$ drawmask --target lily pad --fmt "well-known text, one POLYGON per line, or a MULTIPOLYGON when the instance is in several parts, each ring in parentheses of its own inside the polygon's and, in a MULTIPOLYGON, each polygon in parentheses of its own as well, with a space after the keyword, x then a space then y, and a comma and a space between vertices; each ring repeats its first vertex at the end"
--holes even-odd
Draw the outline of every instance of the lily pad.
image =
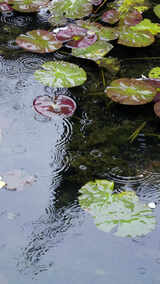
POLYGON ((155 35, 159 33, 160 33, 160 24, 156 23, 152 23, 151 20, 147 19, 145 19, 138 24, 130 28, 134 31, 138 31, 142 32, 144 31, 148 31, 154 35, 155 35))
POLYGON ((100 59, 108 53, 110 52, 113 47, 113 45, 105 41, 100 40, 96 42, 90 46, 86 48, 81 48, 73 49, 72 51, 72 55, 77 57, 89 59, 93 60, 97 61, 96 60, 100 59))
POLYGON ((49 9, 52 15, 58 17, 59 15, 62 19, 63 17, 68 18, 75 19, 82 18, 89 15, 92 11, 92 1, 90 0, 55 0, 50 2, 49 9))
POLYGON ((87 79, 86 72, 81 68, 78 65, 62 61, 58 61, 54 62, 50 61, 45 63, 41 66, 43 70, 38 70, 34 73, 35 77, 35 79, 39 80, 40 82, 47 86, 61 88, 68 88, 78 86, 83 84, 86 80, 87 79))
POLYGON ((27 50, 31 51, 35 53, 48 53, 53 52, 60 48, 61 48, 62 44, 60 41, 58 41, 52 33, 44 30, 32 30, 32 31, 25 33, 27 34, 22 34, 16 38, 16 43, 21 47, 27 50))
POLYGON ((119 21, 120 17, 119 12, 115 9, 111 9, 103 13, 102 17, 101 18, 102 21, 110 24, 114 24, 119 21))
POLYGON ((124 24, 130 26, 134 26, 140 23, 143 19, 143 18, 142 14, 135 9, 132 11, 127 13, 124 18, 123 23, 124 24))
POLYGON ((97 36, 96 33, 90 31, 74 24, 70 24, 65 27, 54 29, 53 31, 56 36, 57 39, 63 42, 67 42, 66 46, 72 48, 84 48, 89 46, 93 44, 97 40, 97 36))
POLYGON ((92 215, 95 223, 98 228, 99 229, 106 232, 111 232, 114 230, 114 235, 121 237, 134 237, 146 235, 150 232, 155 229, 156 222, 155 218, 152 214, 152 210, 146 205, 140 202, 139 198, 136 196, 135 192, 122 192, 117 194, 113 193, 114 183, 106 180, 97 180, 93 182, 89 182, 83 186, 80 190, 79 202, 81 207, 92 215))
POLYGON ((160 67, 157 66, 157 67, 152 68, 149 73, 148 75, 150 79, 151 78, 160 79, 160 67))
POLYGON ((157 116, 160 117, 160 100, 158 100, 154 105, 154 111, 157 116))
POLYGON ((57 97, 51 97, 46 95, 44 96, 38 96, 33 102, 34 109, 40 114, 47 117, 51 118, 55 117, 55 115, 66 117, 69 117, 73 115, 76 109, 76 104, 74 100, 67 96, 61 95, 55 96, 57 97))
POLYGON ((126 78, 123 78, 112 81, 110 86, 105 89, 105 91, 108 97, 112 99, 112 100, 121 104, 132 105, 140 105, 148 103, 152 101, 156 94, 156 89, 147 83, 147 81, 126 78))
POLYGON ((48 4, 49 0, 13 0, 13 3, 11 4, 14 4, 13 7, 14 10, 21 12, 27 12, 25 13, 31 12, 35 12, 39 10, 40 8, 40 6, 44 6, 48 4))
POLYGON ((133 47, 145 47, 151 45, 154 41, 155 40, 153 34, 148 31, 134 31, 132 28, 134 27, 128 27, 123 26, 120 30, 118 43, 122 45, 133 47))
POLYGON ((153 10, 155 14, 159 19, 160 17, 160 4, 159 4, 155 6, 153 10))

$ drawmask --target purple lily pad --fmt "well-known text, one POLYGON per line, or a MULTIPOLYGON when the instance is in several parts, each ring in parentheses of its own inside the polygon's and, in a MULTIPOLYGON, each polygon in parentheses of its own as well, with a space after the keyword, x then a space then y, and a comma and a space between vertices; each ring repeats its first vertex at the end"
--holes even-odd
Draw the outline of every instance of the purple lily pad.
POLYGON ((97 35, 95 33, 88 31, 85 36, 80 39, 74 39, 74 36, 72 41, 67 42, 66 46, 70 48, 85 48, 95 43, 97 39, 97 35))
POLYGON ((35 110, 40 114, 46 117, 52 118, 56 115, 64 117, 69 117, 73 115, 76 109, 76 104, 74 100, 67 96, 63 95, 59 95, 56 97, 51 97, 46 95, 44 96, 39 96, 34 99, 33 104, 35 110))
POLYGON ((68 41, 72 39, 74 38, 72 37, 80 37, 80 38, 85 36, 87 31, 87 29, 80 27, 74 24, 68 24, 68 25, 62 28, 60 28, 53 30, 53 32, 55 35, 57 40, 64 42, 68 41))
POLYGON ((120 17, 119 12, 117 10, 113 9, 112 9, 110 10, 109 10, 104 13, 103 14, 101 19, 102 21, 110 24, 114 24, 119 21, 120 17))
POLYGON ((132 105, 140 105, 148 103, 152 101, 156 94, 156 89, 150 85, 145 81, 141 80, 126 78, 123 78, 112 81, 110 86, 106 88, 105 93, 106 91, 107 96, 112 99, 112 100, 121 104, 132 105))

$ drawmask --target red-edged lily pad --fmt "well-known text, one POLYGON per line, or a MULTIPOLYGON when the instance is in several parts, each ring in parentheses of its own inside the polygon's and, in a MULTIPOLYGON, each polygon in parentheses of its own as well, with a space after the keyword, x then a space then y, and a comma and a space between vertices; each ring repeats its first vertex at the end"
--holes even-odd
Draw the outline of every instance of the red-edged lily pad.
POLYGON ((73 37, 73 40, 72 40, 68 42, 67 42, 66 46, 70 48, 86 48, 93 44, 97 41, 97 35, 95 33, 88 31, 84 37, 82 37, 79 39, 75 37, 73 37))
POLYGON ((29 51, 31 51, 37 53, 46 53, 53 52, 60 48, 61 48, 62 44, 61 42, 57 40, 55 36, 50 32, 43 30, 32 30, 32 31, 25 33, 27 34, 22 34, 16 38, 16 43, 21 47, 29 51))
POLYGON ((52 118, 56 115, 65 117, 69 117, 73 115, 76 109, 76 104, 74 100, 67 96, 63 95, 59 95, 55 97, 51 97, 46 95, 44 96, 37 96, 33 102, 34 109, 40 114, 46 117, 52 118))
POLYGON ((148 103, 152 101, 156 94, 156 89, 143 80, 132 79, 128 78, 123 78, 116 80, 112 81, 110 86, 106 88, 105 93, 106 91, 107 96, 112 99, 112 100, 121 104, 132 105, 140 105, 148 103))
POLYGON ((86 29, 81 27, 74 24, 69 24, 68 26, 61 28, 60 28, 53 30, 53 32, 56 36, 57 39, 63 42, 67 42, 66 46, 72 48, 84 48, 89 46, 96 42, 97 38, 97 34, 86 29))
POLYGON ((13 8, 9 5, 6 3, 0 3, 0 11, 3 12, 13 11, 13 8))
POLYGON ((154 111, 157 116, 160 117, 160 101, 159 101, 155 103, 154 106, 154 111))
POLYGON ((64 42, 68 41, 74 38, 75 37, 84 37, 86 35, 87 29, 80 27, 74 24, 68 24, 67 26, 59 28, 53 30, 53 32, 56 36, 57 40, 64 42))

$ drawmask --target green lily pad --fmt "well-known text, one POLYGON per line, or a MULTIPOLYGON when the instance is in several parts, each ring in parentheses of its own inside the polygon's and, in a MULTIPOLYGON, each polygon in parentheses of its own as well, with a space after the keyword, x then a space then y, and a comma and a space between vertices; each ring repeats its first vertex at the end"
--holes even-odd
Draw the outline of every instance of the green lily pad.
POLYGON ((152 214, 152 210, 146 205, 140 202, 138 196, 136 196, 135 192, 122 192, 118 194, 113 193, 114 183, 106 180, 97 180, 93 182, 89 182, 83 186, 80 190, 79 202, 81 207, 85 210, 89 212, 93 217, 96 225, 99 229, 106 232, 110 232, 114 229, 114 235, 121 237, 135 237, 145 235, 155 229, 156 222, 155 218, 152 214))
POLYGON ((99 41, 101 40, 97 41, 93 44, 90 46, 86 48, 77 48, 72 50, 72 55, 77 57, 89 59, 93 60, 97 61, 96 60, 100 59, 108 53, 113 47, 113 45, 105 41, 99 41))
POLYGON ((62 18, 64 17, 74 19, 82 18, 89 15, 92 11, 92 1, 90 0, 55 0, 51 2, 49 6, 49 9, 52 15, 56 17, 60 16, 62 18))
POLYGON ((34 73, 35 77, 35 79, 39 80, 40 82, 47 86, 59 88, 68 88, 77 86, 81 85, 85 82, 87 78, 86 73, 83 69, 78 66, 74 64, 62 61, 58 61, 54 62, 50 61, 52 62, 46 62, 40 67, 44 68, 42 70, 38 70, 34 73))
POLYGON ((148 75, 150 79, 151 78, 160 79, 160 67, 155 67, 151 69, 148 75))
POLYGON ((156 89, 147 83, 147 81, 126 78, 123 78, 112 81, 110 86, 105 89, 105 91, 108 97, 112 99, 112 100, 121 104, 132 105, 140 105, 148 103, 152 101, 156 94, 156 89))
POLYGON ((21 47, 27 50, 37 53, 46 53, 53 52, 60 48, 61 48, 62 44, 61 42, 57 40, 55 36, 51 33, 47 31, 43 30, 35 30, 19 35, 16 39, 16 43, 21 47))
POLYGON ((160 17, 160 4, 159 4, 155 6, 153 10, 155 14, 159 19, 160 17))
POLYGON ((144 31, 148 31, 154 35, 157 35, 155 34, 160 33, 160 24, 156 23, 152 23, 151 20, 147 19, 145 19, 136 25, 131 27, 132 30, 134 31, 138 31, 142 32, 144 31))
POLYGON ((125 27, 120 28, 120 33, 118 43, 126 46, 135 47, 145 47, 151 45, 154 41, 155 40, 153 34, 148 31, 135 31, 134 32, 133 27, 128 27, 123 26, 125 27))

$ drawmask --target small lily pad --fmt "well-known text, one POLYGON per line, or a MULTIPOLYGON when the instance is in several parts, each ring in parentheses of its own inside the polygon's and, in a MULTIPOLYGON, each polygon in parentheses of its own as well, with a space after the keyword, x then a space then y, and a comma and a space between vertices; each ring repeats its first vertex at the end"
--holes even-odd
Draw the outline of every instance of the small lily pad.
POLYGON ((33 102, 34 109, 40 114, 47 117, 51 118, 55 117, 55 115, 66 117, 69 117, 73 115, 76 109, 76 104, 74 100, 67 96, 61 95, 55 96, 57 97, 51 97, 46 95, 44 96, 38 96, 33 102))
POLYGON ((83 84, 86 80, 87 79, 86 72, 81 68, 78 65, 67 62, 61 61, 56 61, 54 62, 50 61, 52 62, 47 62, 42 65, 42 70, 38 70, 34 73, 35 77, 35 79, 39 80, 40 82, 47 86, 61 88, 68 88, 78 86, 83 84))
POLYGON ((105 232, 111 232, 114 230, 114 235, 121 237, 134 237, 146 235, 150 232, 155 229, 156 222, 155 218, 152 214, 152 210, 145 204, 141 203, 137 195, 133 192, 129 192, 113 193, 114 183, 106 180, 94 180, 96 181, 86 183, 79 191, 80 193, 79 200, 80 206, 85 210, 91 214, 98 229, 99 229, 105 232))
POLYGON ((16 43, 21 47, 27 50, 37 53, 48 53, 53 52, 60 48, 61 48, 62 44, 61 42, 57 40, 55 36, 50 32, 43 30, 33 30, 29 32, 28 32, 25 34, 23 34, 19 35, 16 39, 16 43))
POLYGON ((123 78, 112 81, 109 87, 107 87, 105 91, 108 97, 112 99, 112 100, 121 104, 132 105, 140 105, 148 103, 152 101, 156 94, 156 89, 147 83, 147 81, 140 80, 127 78, 123 78))

